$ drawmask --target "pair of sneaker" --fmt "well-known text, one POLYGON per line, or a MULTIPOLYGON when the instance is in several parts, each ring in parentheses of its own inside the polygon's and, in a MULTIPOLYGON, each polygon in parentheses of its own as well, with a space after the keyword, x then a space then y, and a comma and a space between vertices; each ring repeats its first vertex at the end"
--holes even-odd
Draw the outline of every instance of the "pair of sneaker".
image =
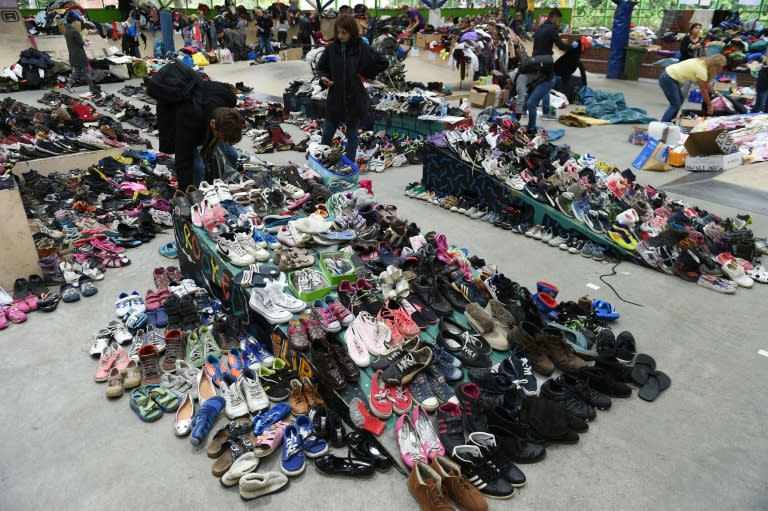
POLYGON ((248 266, 257 262, 266 262, 270 257, 270 253, 255 241, 251 232, 246 229, 237 228, 230 232, 224 232, 220 233, 216 248, 217 252, 227 259, 233 264, 241 267, 248 266))
POLYGON ((296 418, 295 423, 286 427, 283 433, 283 446, 281 460, 281 472, 290 477, 299 475, 305 470, 306 458, 317 458, 327 453, 329 449, 326 440, 318 437, 308 416, 302 414, 296 418))
POLYGON ((130 293, 124 292, 120 293, 115 303, 115 312, 118 317, 124 318, 135 311, 143 314, 146 310, 146 305, 142 296, 138 291, 135 290, 130 293))
POLYGON ((254 288, 251 292, 249 303, 250 308, 259 314, 272 324, 276 324, 287 323, 292 317, 292 313, 302 312, 306 307, 305 302, 289 294, 284 291, 284 279, 279 281, 270 281, 262 288, 254 288))

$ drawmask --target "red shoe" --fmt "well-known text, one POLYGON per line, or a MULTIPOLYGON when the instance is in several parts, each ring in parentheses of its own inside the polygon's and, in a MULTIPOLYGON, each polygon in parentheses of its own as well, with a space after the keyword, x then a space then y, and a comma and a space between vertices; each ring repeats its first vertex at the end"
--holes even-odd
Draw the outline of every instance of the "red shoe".
POLYGON ((374 374, 371 383, 371 389, 369 397, 371 411, 377 418, 386 419, 391 417, 393 409, 393 401, 390 396, 390 388, 384 384, 381 370, 377 370, 374 374))
POLYGON ((413 402, 412 394, 407 387, 399 386, 387 386, 389 393, 389 398, 392 403, 392 408, 395 413, 401 415, 407 413, 411 409, 413 402))

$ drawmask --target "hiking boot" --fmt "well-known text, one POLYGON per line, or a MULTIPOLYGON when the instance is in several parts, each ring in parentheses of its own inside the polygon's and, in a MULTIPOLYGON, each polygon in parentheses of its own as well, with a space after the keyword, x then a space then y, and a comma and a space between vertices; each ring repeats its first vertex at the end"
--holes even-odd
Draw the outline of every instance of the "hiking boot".
POLYGON ((514 488, 501 475, 492 461, 484 456, 480 448, 474 445, 463 445, 455 447, 452 451, 452 458, 459 464, 462 472, 473 485, 483 494, 491 498, 504 499, 511 498, 514 494, 514 488))
POLYGON ((540 397, 553 401, 559 402, 564 405, 567 412, 575 416, 585 420, 592 420, 597 416, 594 408, 577 395, 572 387, 566 386, 555 380, 547 380, 542 386, 540 392, 540 397))
POLYGON ((554 372, 555 366, 553 362, 548 356, 546 346, 538 341, 537 337, 540 333, 540 329, 535 324, 525 321, 515 326, 510 332, 509 337, 509 342, 512 347, 517 346, 520 351, 524 352, 528 360, 535 371, 545 376, 549 376, 554 372))
POLYGON ((593 367, 586 367, 577 373, 580 378, 585 379, 589 387, 610 397, 625 398, 630 397, 632 392, 629 386, 613 379, 607 371, 600 367, 597 366, 593 367))
POLYGON ((515 416, 502 408, 497 408, 487 413, 490 431, 494 434, 501 449, 513 463, 534 463, 542 460, 546 456, 546 451, 543 445, 535 440, 528 427, 518 422, 515 416))
POLYGON ((468 439, 470 444, 479 447, 484 457, 490 460, 495 465, 502 477, 514 487, 523 487, 526 483, 526 478, 523 472, 511 462, 505 454, 498 446, 494 435, 486 432, 475 432, 470 434, 468 439))
POLYGON ((571 347, 567 344, 563 331, 552 327, 545 327, 537 337, 537 341, 545 347, 547 355, 557 368, 565 372, 574 372, 586 366, 586 362, 574 354, 571 347))
POLYGON ((430 347, 425 346, 417 350, 407 352, 383 371, 383 377, 386 383, 393 385, 405 385, 409 383, 417 373, 428 366, 432 360, 432 351, 430 347))
POLYGON ((466 511, 488 511, 488 503, 478 489, 473 485, 469 481, 461 472, 460 466, 447 458, 442 456, 438 456, 432 461, 431 466, 442 479, 442 488, 459 508, 466 511))
POLYGON ((466 383, 457 388, 457 395, 461 408, 464 421, 464 429, 469 433, 477 431, 488 431, 488 426, 486 417, 485 417, 480 399, 480 389, 478 385, 474 383, 466 383))
POLYGON ((440 405, 437 410, 438 437, 446 449, 446 452, 452 452, 454 448, 465 444, 464 421, 460 407, 452 402, 447 402, 440 405))

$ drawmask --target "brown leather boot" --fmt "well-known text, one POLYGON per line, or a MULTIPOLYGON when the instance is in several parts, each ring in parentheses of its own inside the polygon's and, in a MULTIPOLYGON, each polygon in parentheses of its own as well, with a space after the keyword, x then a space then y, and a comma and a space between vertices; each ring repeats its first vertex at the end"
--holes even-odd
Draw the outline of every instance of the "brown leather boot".
POLYGON ((442 486, 445 492, 456 503, 460 509, 467 511, 488 511, 488 504, 481 492, 461 473, 459 465, 442 456, 437 456, 432 462, 431 466, 442 479, 442 486))
POLYGON ((438 473, 427 465, 421 462, 416 462, 414 465, 407 482, 409 489, 419 504, 421 511, 452 511, 454 509, 446 495, 443 493, 442 480, 438 473))
POLYGON ((548 355, 548 351, 546 346, 537 339, 541 331, 535 324, 526 321, 517 325, 510 331, 509 338, 510 347, 516 347, 525 352, 531 365, 535 371, 545 376, 551 375, 555 369, 555 365, 548 355))
POLYGON ((543 346, 547 355, 557 368, 565 372, 575 372, 587 365, 585 361, 575 355, 565 339, 564 333, 560 330, 550 327, 545 327, 536 338, 542 347, 543 346))

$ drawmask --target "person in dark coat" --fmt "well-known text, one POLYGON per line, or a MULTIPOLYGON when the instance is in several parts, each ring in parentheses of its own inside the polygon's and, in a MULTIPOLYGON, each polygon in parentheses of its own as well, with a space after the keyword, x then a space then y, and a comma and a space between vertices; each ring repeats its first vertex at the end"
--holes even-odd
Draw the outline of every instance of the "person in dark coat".
POLYGON ((324 51, 318 63, 318 74, 323 85, 328 88, 322 141, 323 145, 330 145, 339 124, 345 124, 347 140, 345 152, 350 159, 354 161, 356 157, 358 144, 358 128, 360 119, 366 116, 369 108, 370 98, 362 83, 365 78, 373 78, 388 68, 388 61, 360 40, 358 21, 351 15, 341 15, 336 20, 334 30, 334 38, 324 51))
POLYGON ((72 13, 66 16, 67 26, 65 34, 65 39, 68 51, 70 64, 73 68, 66 84, 66 89, 72 93, 72 87, 81 78, 85 78, 91 93, 95 95, 99 94, 99 89, 94 83, 89 70, 89 62, 85 50, 85 44, 81 32, 81 23, 78 17, 72 13))
POLYGON ((756 98, 755 103, 752 109, 752 112, 759 112, 768 113, 768 57, 763 57, 763 63, 761 69, 759 70, 755 85, 756 93, 756 98))
POLYGON ((566 95, 569 101, 572 101, 580 88, 587 85, 587 75, 583 64, 580 59, 581 53, 581 40, 575 40, 571 42, 569 49, 554 63, 554 70, 556 77, 556 89, 566 95), (574 87, 574 82, 572 78, 577 69, 580 73, 581 82, 574 87))
POLYGON ((199 148, 208 153, 216 143, 236 144, 242 138, 242 120, 238 126, 239 113, 235 107, 237 99, 230 86, 220 82, 206 81, 190 68, 176 61, 165 66, 153 76, 147 85, 147 94, 158 102, 156 106, 158 127, 159 151, 169 154, 175 154, 175 164, 179 190, 185 190, 188 185, 198 186, 205 177, 205 164, 199 148))

